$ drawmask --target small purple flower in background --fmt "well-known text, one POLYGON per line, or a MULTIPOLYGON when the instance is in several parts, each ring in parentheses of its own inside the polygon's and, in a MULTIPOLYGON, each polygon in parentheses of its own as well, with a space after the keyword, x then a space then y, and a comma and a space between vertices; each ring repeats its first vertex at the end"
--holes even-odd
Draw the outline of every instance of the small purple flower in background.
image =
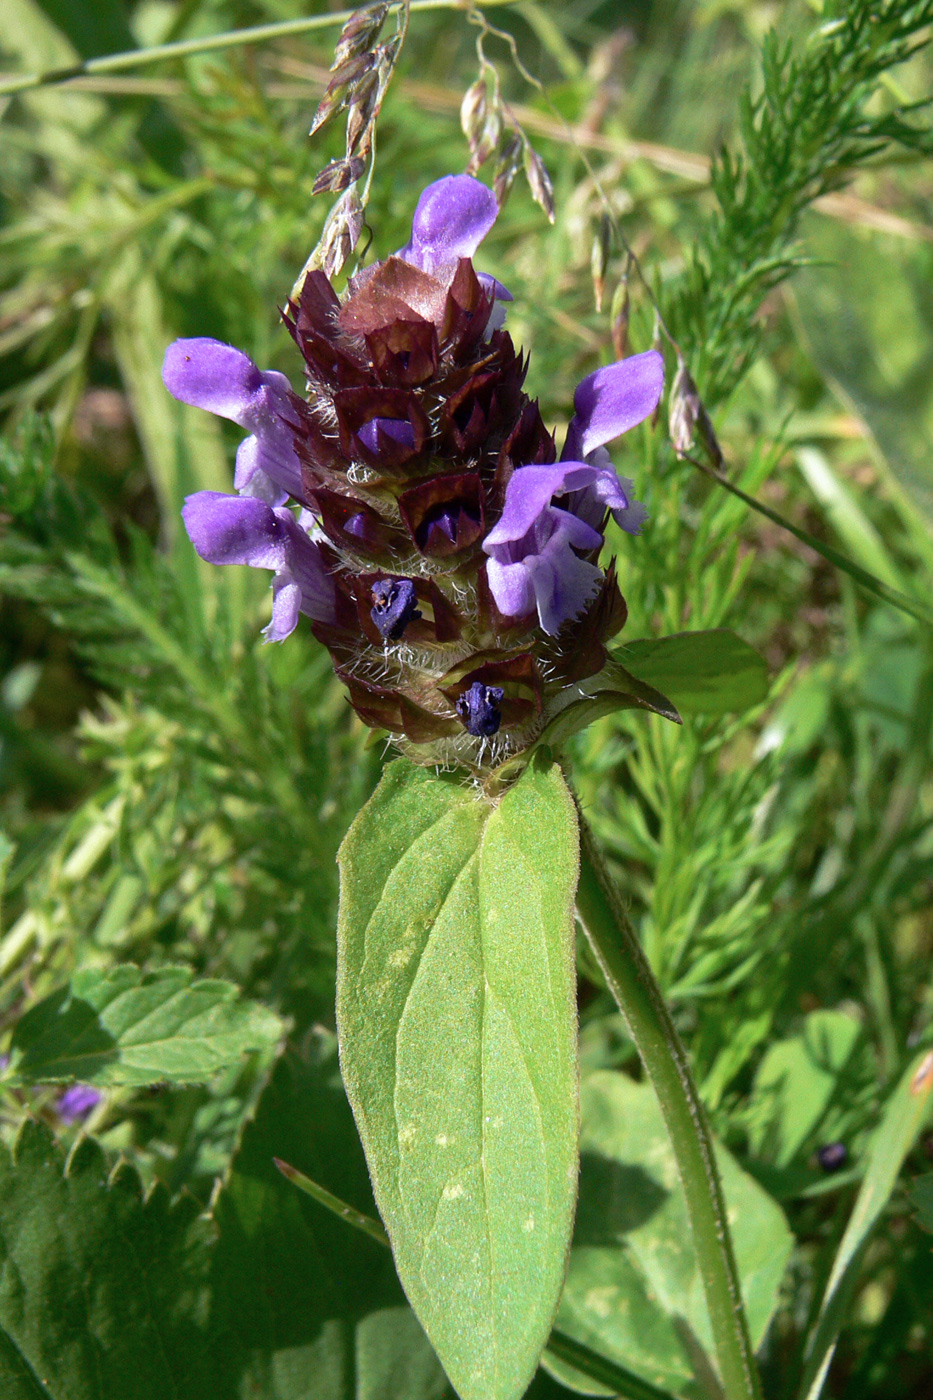
POLYGON ((846 1145, 842 1142, 833 1142, 822 1146, 818 1149, 817 1158, 819 1165, 823 1171, 831 1174, 840 1170, 846 1165, 849 1155, 846 1145))
POLYGON ((233 494, 202 491, 188 498, 182 516, 200 557, 217 564, 244 564, 272 571, 273 607, 265 638, 282 641, 305 614, 316 638, 328 647, 352 705, 364 723, 393 733, 411 756, 424 762, 490 765, 528 746, 583 681, 606 665, 605 642, 623 626, 626 610, 612 570, 598 564, 608 515, 627 532, 637 534, 647 514, 610 461, 605 445, 652 415, 663 391, 663 358, 654 350, 599 369, 579 383, 561 460, 536 404, 523 392, 527 363, 502 325, 508 290, 492 276, 475 270, 471 260, 499 214, 494 192, 469 175, 455 175, 431 184, 418 199, 409 241, 392 256, 356 271, 340 297, 322 271, 309 271, 283 317, 303 357, 308 397, 300 399, 281 373, 260 370, 240 350, 203 337, 176 342, 165 355, 164 383, 177 398, 233 420, 251 434, 239 447, 233 494))
POLYGON ((88 1085, 76 1084, 68 1088, 54 1104, 55 1111, 62 1122, 67 1126, 72 1126, 88 1117, 102 1100, 103 1096, 99 1091, 88 1085))

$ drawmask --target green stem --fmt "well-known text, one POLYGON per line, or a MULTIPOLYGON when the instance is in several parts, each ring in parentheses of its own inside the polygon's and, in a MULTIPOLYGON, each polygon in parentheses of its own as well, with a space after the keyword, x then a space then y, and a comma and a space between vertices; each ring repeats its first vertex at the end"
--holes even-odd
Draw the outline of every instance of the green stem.
POLYGON ((712 1139, 684 1049, 649 964, 623 908, 593 837, 581 813, 581 869, 576 911, 610 989, 624 1017, 660 1104, 678 1165, 713 1334, 718 1364, 726 1400, 761 1400, 760 1383, 741 1298, 741 1293, 712 1139))
MULTIPOLYGON (((179 41, 95 58, 66 67, 59 67, 36 73, 21 74, 0 80, 0 97, 43 86, 59 85, 79 77, 123 71, 161 60, 184 57, 230 47, 252 44, 305 33, 318 29, 343 25, 356 11, 349 9, 290 21, 283 21, 229 31, 196 39, 179 41)), ((471 11, 474 7, 471 0, 412 0, 410 12, 441 9, 471 11)), ((516 3, 518 0, 483 0, 487 8, 516 3)), ((404 0, 389 6, 392 13, 404 8, 404 0)))

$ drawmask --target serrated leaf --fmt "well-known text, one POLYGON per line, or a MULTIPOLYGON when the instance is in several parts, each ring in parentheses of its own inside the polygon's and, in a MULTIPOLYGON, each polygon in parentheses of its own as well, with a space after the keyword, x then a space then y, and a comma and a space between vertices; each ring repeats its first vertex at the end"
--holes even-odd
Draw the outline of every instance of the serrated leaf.
MULTIPOLYGON (((677 1166, 655 1096, 650 1088, 614 1071, 596 1071, 584 1080, 581 1090, 582 1115, 580 1200, 568 1278, 556 1323, 557 1329, 653 1383, 679 1394, 715 1393, 712 1335, 677 1166)), ((793 1241, 781 1209, 720 1145, 717 1155, 753 1342, 759 1343, 777 1304, 778 1290, 793 1241)), ((544 1364, 561 1382, 584 1394, 614 1394, 548 1354, 544 1364)))
POLYGON ((338 1018, 343 1072, 402 1284, 462 1400, 517 1400, 530 1382, 557 1306, 572 1223, 577 1155, 573 900, 577 876, 578 842, 575 809, 557 765, 536 763, 495 807, 455 782, 401 760, 389 766, 376 793, 357 818, 341 850, 341 903, 338 936, 338 1018))
POLYGON ((280 1060, 245 1130, 213 1213, 221 1230, 213 1267, 214 1314, 219 1326, 214 1345, 225 1394, 280 1400, 437 1400, 448 1392, 443 1371, 402 1293, 388 1251, 298 1192, 277 1170, 273 1159, 279 1155, 340 1193, 364 1214, 375 1210, 362 1152, 337 1070, 336 1047, 313 1043, 307 1059, 290 1053, 280 1060))
POLYGON ((729 629, 710 629, 630 642, 616 652, 616 659, 637 678, 666 695, 683 715, 698 713, 713 715, 744 711, 765 699, 768 692, 768 669, 763 657, 729 629))
POLYGON ((143 1085, 161 1081, 192 1083, 206 1080, 222 1068, 237 1062, 246 1051, 270 1050, 283 1033, 280 1018, 259 1005, 239 999, 239 989, 231 983, 214 979, 194 981, 190 968, 170 967, 146 973, 129 964, 104 971, 95 969, 77 973, 69 985, 43 999, 22 1017, 13 1032, 11 1073, 22 1083, 77 1081, 99 1085, 143 1085))
POLYGON ((136 1171, 124 1164, 109 1178, 103 1153, 94 1141, 84 1138, 65 1165, 62 1151, 46 1129, 27 1121, 12 1152, 0 1145, 0 1392, 6 1400, 192 1400, 215 1400, 212 1357, 204 1341, 208 1324, 207 1268, 214 1229, 190 1197, 171 1207, 161 1186, 144 1201, 136 1171))

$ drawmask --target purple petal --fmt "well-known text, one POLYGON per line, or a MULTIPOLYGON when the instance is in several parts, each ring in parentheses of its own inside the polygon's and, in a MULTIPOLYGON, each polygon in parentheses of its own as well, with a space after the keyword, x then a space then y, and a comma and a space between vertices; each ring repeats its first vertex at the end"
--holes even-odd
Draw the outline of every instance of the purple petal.
POLYGON ((598 590, 603 575, 598 566, 580 558, 574 553, 562 531, 556 531, 541 554, 526 561, 535 595, 540 624, 543 630, 550 635, 555 635, 564 624, 580 614, 598 590))
POLYGON ((88 1116, 91 1112, 102 1100, 102 1094, 91 1086, 76 1084, 65 1091, 55 1104, 56 1112, 63 1123, 70 1126, 88 1116))
POLYGON ((273 508, 260 499, 214 492, 199 492, 187 498, 182 513, 187 532, 200 557, 214 564, 242 564, 273 570, 273 618, 264 633, 269 640, 282 640, 295 628, 299 611, 322 623, 335 621, 335 589, 317 545, 310 539, 307 531, 314 518, 306 511, 297 522, 289 508, 273 508))
POLYGON ((163 368, 163 382, 173 396, 183 402, 237 422, 263 384, 263 376, 248 356, 234 347, 206 337, 177 340, 167 348, 163 368))
POLYGON ((276 518, 276 512, 266 503, 254 498, 235 496, 217 492, 203 491, 187 497, 182 512, 183 520, 190 539, 200 557, 213 564, 235 564, 274 569, 284 567, 285 531, 276 518))
POLYGON ((262 632, 267 641, 274 642, 284 641, 295 629, 302 606, 302 591, 300 585, 288 574, 284 572, 275 575, 272 582, 273 596, 272 618, 262 632))
POLYGON ((536 607, 542 629, 550 635, 555 635, 565 623, 580 613, 596 592, 603 576, 600 568, 574 553, 574 547, 585 547, 583 531, 588 530, 584 523, 562 511, 551 508, 532 534, 538 536, 547 532, 547 538, 505 543, 494 547, 494 553, 487 563, 487 576, 493 597, 501 612, 508 616, 523 616, 536 607))
POLYGON ((514 298, 510 291, 497 279, 489 273, 479 272, 477 276, 480 283, 487 292, 492 294, 494 301, 512 302, 514 298))
POLYGON ((399 256, 430 273, 452 266, 461 258, 471 257, 493 225, 498 215, 498 205, 493 192, 479 181, 468 175, 451 175, 438 180, 426 188, 419 199, 413 220, 411 241, 399 252, 399 256))
POLYGON ((492 595, 500 611, 507 617, 523 617, 535 608, 535 594, 530 573, 523 561, 509 563, 507 554, 502 560, 491 556, 486 563, 487 577, 492 595))
POLYGON ((281 453, 277 453, 267 440, 262 442, 257 436, 249 436, 242 441, 237 451, 234 478, 234 485, 239 494, 257 498, 273 506, 283 505, 292 492, 283 488, 275 478, 284 477, 298 494, 301 487, 300 469, 293 453, 291 462, 281 453), (271 465, 273 475, 266 470, 271 465), (285 472, 278 470, 284 465, 285 472))
POLYGON ((379 432, 383 433, 394 441, 407 448, 413 448, 415 443, 415 435, 413 426, 408 420, 376 417, 363 424, 357 431, 356 435, 368 450, 375 453, 379 451, 379 432))
POLYGON ((180 401, 227 418, 253 433, 238 449, 235 483, 238 490, 274 504, 282 504, 289 495, 302 495, 301 469, 293 446, 291 425, 294 421, 291 386, 285 376, 276 371, 260 371, 244 352, 207 337, 178 340, 167 349, 163 369, 163 380, 170 393, 180 401))
POLYGON ((522 539, 532 527, 535 521, 549 506, 554 496, 590 489, 605 506, 613 511, 627 509, 631 503, 614 471, 576 461, 548 465, 523 466, 514 472, 508 483, 504 509, 500 520, 486 538, 484 548, 522 539))
POLYGON ((579 383, 574 398, 575 415, 569 427, 562 457, 569 459, 585 458, 596 449, 611 441, 650 416, 658 404, 663 389, 664 373, 663 358, 659 352, 651 350, 600 368, 579 383))

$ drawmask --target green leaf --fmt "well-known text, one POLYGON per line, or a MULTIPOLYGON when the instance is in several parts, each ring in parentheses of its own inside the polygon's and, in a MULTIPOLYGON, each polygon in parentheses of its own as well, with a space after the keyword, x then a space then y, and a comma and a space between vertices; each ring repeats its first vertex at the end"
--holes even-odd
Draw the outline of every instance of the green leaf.
POLYGON ((933 1173, 929 1173, 914 1180, 908 1195, 916 1209, 919 1223, 923 1229, 933 1233, 933 1173))
POLYGON ((862 1261, 872 1234, 893 1192, 904 1160, 928 1116, 933 1088, 933 1050, 918 1055, 908 1068, 890 1098, 872 1143, 862 1184, 833 1265, 817 1322, 807 1344, 803 1379, 799 1393, 802 1400, 819 1400, 836 1344, 854 1293, 862 1261))
POLYGON ((273 1400, 437 1400, 448 1393, 443 1371, 402 1293, 387 1249, 299 1193, 276 1169, 274 1158, 283 1157, 351 1203, 356 1214, 373 1213, 374 1204, 361 1148, 337 1070, 335 1043, 313 1042, 307 1059, 289 1053, 280 1060, 243 1135, 214 1212, 221 1232, 213 1267, 214 1312, 218 1328, 214 1344, 224 1394, 273 1400))
MULTIPOLYGON (((719 1393, 712 1361, 713 1341, 677 1167, 657 1102, 651 1088, 615 1071, 596 1071, 584 1080, 581 1092, 582 1117, 580 1198, 569 1275, 555 1326, 562 1332, 635 1373, 645 1381, 681 1394, 719 1393)), ((793 1242, 781 1209, 738 1165, 727 1150, 719 1146, 717 1155, 753 1342, 759 1343, 777 1304, 778 1290, 793 1242)), ((544 1363, 561 1382, 585 1394, 612 1394, 548 1352, 544 1363)))
MULTIPOLYGON (((858 1069, 856 1053, 863 1043, 860 1023, 848 1014, 832 1010, 819 1010, 806 1017, 801 1034, 772 1044, 764 1056, 757 1071, 749 1111, 749 1136, 754 1154, 784 1168, 805 1150, 815 1145, 815 1134, 822 1125, 846 1071, 858 1069)), ((831 1122, 821 1133, 825 1141, 835 1137, 831 1122)))
POLYGON ((76 974, 69 985, 43 999, 22 1017, 13 1032, 11 1073, 21 1082, 62 1082, 73 1080, 99 1085, 144 1085, 162 1081, 189 1083, 205 1081, 222 1068, 237 1062, 244 1052, 270 1050, 283 1033, 279 1017, 255 1003, 239 1000, 239 988, 220 980, 194 980, 189 968, 167 967, 146 974, 132 964, 105 970, 92 969, 76 974))
POLYGON ((681 713, 714 715, 743 711, 763 701, 768 694, 768 671, 766 662, 755 650, 729 629, 713 629, 629 642, 616 653, 618 660, 637 678, 667 695, 681 713))
POLYGON ((208 1320, 207 1269, 214 1228, 200 1216, 199 1204, 189 1197, 170 1207, 165 1189, 158 1186, 144 1201, 136 1172, 124 1163, 110 1177, 101 1148, 89 1138, 81 1141, 64 1166, 62 1151, 45 1128, 27 1121, 12 1151, 0 1145, 0 1395, 10 1400, 215 1400, 212 1357, 204 1342, 208 1320))
POLYGON ((536 761, 495 807, 458 783, 402 761, 389 765, 377 791, 353 824, 341 850, 341 900, 338 939, 338 1018, 342 1068, 402 1283, 462 1400, 517 1400, 529 1384, 557 1307, 572 1224, 577 1157, 573 899, 578 871, 577 816, 558 766, 536 761))
POLYGON ((609 660, 598 673, 580 682, 575 688, 582 698, 575 700, 550 719, 532 745, 527 749, 507 759, 495 769, 485 785, 488 794, 497 795, 510 786, 536 758, 544 759, 554 751, 559 751, 570 738, 604 716, 628 709, 638 709, 656 714, 674 723, 682 723, 680 715, 667 697, 638 679, 615 661, 609 660))

